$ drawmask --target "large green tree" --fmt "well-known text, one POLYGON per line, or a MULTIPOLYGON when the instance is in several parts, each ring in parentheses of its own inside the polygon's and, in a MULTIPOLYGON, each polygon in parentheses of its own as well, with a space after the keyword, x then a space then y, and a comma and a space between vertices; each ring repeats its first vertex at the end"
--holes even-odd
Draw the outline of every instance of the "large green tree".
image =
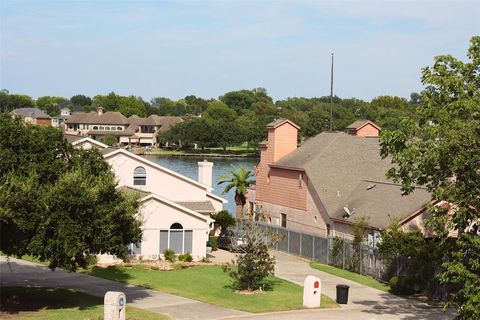
POLYGON ((34 107, 35 104, 32 98, 26 95, 15 94, 11 94, 6 90, 4 89, 0 91, 0 112, 9 112, 15 109, 22 108, 34 107))
POLYGON ((435 201, 446 201, 451 205, 450 210, 445 206, 433 206, 430 211, 432 215, 431 225, 435 228, 438 235, 443 241, 446 258, 443 264, 442 280, 459 285, 460 290, 452 295, 452 302, 458 305, 459 319, 480 319, 480 164, 480 36, 476 36, 471 39, 471 45, 468 51, 469 61, 465 62, 450 55, 436 56, 433 66, 422 69, 422 81, 425 86, 422 96, 423 104, 417 109, 419 122, 406 118, 401 121, 398 130, 382 132, 382 153, 384 157, 390 155, 395 167, 389 170, 388 176, 396 181, 401 181, 403 193, 409 193, 419 184, 427 187, 435 201), (448 230, 457 230, 458 237, 449 238, 448 230))
POLYGON ((138 206, 136 199, 121 193, 116 187, 116 178, 98 150, 75 150, 64 139, 61 130, 50 127, 26 125, 18 118, 13 118, 5 114, 0 114, 0 226, 1 232, 0 250, 5 254, 19 256, 27 254, 48 262, 51 269, 61 266, 73 270, 79 267, 86 267, 88 256, 106 252, 123 258, 127 254, 126 245, 130 243, 138 243, 141 238, 140 222, 136 217, 138 206))
POLYGON ((235 197, 234 197, 236 205, 236 218, 240 220, 243 219, 243 208, 246 203, 247 189, 253 182, 252 177, 254 176, 251 171, 241 166, 236 169, 232 164, 229 174, 222 176, 218 184, 227 184, 224 189, 223 194, 228 193, 231 189, 235 188, 235 197))

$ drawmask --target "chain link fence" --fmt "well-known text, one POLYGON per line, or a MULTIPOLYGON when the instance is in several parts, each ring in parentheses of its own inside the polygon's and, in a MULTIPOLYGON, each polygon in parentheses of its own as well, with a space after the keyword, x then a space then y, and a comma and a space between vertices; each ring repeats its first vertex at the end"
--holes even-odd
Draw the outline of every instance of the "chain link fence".
POLYGON ((369 275, 379 279, 386 280, 381 278, 385 267, 377 257, 377 250, 369 246, 362 244, 356 249, 351 241, 337 237, 320 237, 315 235, 294 231, 277 226, 265 225, 261 226, 276 236, 280 240, 273 245, 276 250, 302 257, 325 264, 331 265, 345 269, 348 269, 363 274, 369 275))

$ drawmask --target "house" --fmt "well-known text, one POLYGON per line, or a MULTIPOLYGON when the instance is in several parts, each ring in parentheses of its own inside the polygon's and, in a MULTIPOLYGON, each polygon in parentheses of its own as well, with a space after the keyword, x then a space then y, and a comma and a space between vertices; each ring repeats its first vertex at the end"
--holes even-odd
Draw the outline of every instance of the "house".
POLYGON ((103 112, 103 108, 98 108, 96 112, 77 112, 70 116, 65 122, 65 132, 71 134, 76 134, 84 136, 88 136, 95 140, 100 140, 103 136, 110 135, 117 137, 119 143, 125 145, 132 144, 136 144, 144 146, 152 146, 157 145, 156 135, 162 131, 168 130, 171 125, 183 121, 181 117, 161 117, 156 115, 152 115, 147 118, 142 118, 135 115, 127 118, 119 112, 103 112))
POLYGON ((156 137, 159 132, 164 132, 168 130, 172 125, 183 121, 182 117, 166 116, 151 115, 147 118, 141 118, 137 116, 133 116, 128 119, 129 122, 135 126, 134 133, 132 136, 124 136, 120 138, 120 142, 124 144, 129 144, 131 143, 141 145, 143 146, 148 145, 152 146, 157 144, 157 139, 156 137))
POLYGON ((380 127, 370 121, 354 122, 345 132, 324 132, 308 140, 301 146, 297 148, 297 134, 299 127, 288 119, 280 119, 267 125, 268 139, 260 144, 261 158, 256 170, 256 186, 249 190, 250 206, 264 213, 268 223, 297 231, 323 236, 337 236, 352 238, 351 226, 357 218, 365 217, 372 233, 378 232, 388 227, 391 217, 402 218, 405 224, 418 222, 432 198, 426 189, 419 187, 410 195, 402 197, 401 186, 386 179, 385 174, 392 165, 389 159, 381 159, 380 154, 379 136, 380 127))
POLYGON ((52 117, 52 126, 64 128, 65 124, 65 121, 70 117, 71 113, 70 109, 68 107, 64 106, 65 107, 60 108, 60 115, 52 117))
POLYGON ((14 110, 10 112, 10 115, 14 115, 19 116, 23 119, 24 122, 36 125, 45 126, 51 126, 52 124, 52 120, 50 116, 43 111, 37 108, 20 108, 14 110))
MULTIPOLYGON (((119 187, 122 192, 134 193, 139 196, 140 210, 137 217, 143 221, 142 228, 143 234, 142 241, 139 247, 131 245, 129 249, 132 255, 145 260, 152 260, 159 259, 167 248, 172 249, 177 253, 191 253, 194 260, 200 260, 206 256, 206 244, 209 232, 213 227, 213 221, 209 214, 222 210, 226 200, 212 193, 212 179, 213 163, 206 161, 199 162, 199 181, 196 181, 123 149, 109 147, 91 138, 65 134, 65 138, 77 148, 88 148, 95 147, 99 149, 105 160, 109 163, 117 178, 119 187)), ((98 257, 99 263, 110 263, 114 261, 113 257, 106 255, 102 255, 98 257)))
POLYGON ((70 143, 76 148, 87 149, 96 148, 101 149, 108 148, 108 145, 102 143, 96 140, 92 139, 91 138, 77 135, 73 135, 65 133, 64 132, 64 137, 66 141, 70 143))

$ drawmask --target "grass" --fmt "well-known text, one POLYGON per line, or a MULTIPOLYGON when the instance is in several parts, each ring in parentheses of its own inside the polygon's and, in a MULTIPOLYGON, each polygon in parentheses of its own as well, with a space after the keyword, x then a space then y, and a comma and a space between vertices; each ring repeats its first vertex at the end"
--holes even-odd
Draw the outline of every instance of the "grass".
POLYGON ((315 262, 311 262, 310 265, 313 268, 336 276, 340 277, 362 284, 385 292, 389 292, 390 286, 370 277, 366 276, 346 270, 341 269, 331 266, 315 262))
MULTIPOLYGON (((236 293, 232 287, 230 277, 218 266, 199 266, 173 271, 158 271, 142 265, 118 266, 106 268, 93 268, 82 272, 90 275, 124 282, 166 292, 200 301, 233 309, 257 313, 298 309, 302 309, 303 288, 295 284, 275 277, 269 277, 264 293, 248 295, 236 293)), ((321 306, 323 308, 339 306, 328 297, 322 295, 321 306)))
MULTIPOLYGON (((0 318, 11 319, 39 319, 43 320, 58 319, 81 320, 79 319, 99 320, 103 319, 103 299, 72 290, 64 289, 41 288, 33 287, 2 287, 0 291, 0 318)), ((131 320, 141 319, 148 320, 164 320, 169 319, 167 316, 146 311, 135 308, 127 304, 126 317, 131 320)))
POLYGON ((253 148, 249 148, 242 146, 236 146, 232 147, 228 147, 225 152, 222 148, 205 148, 205 150, 199 149, 166 149, 154 148, 146 154, 177 156, 195 156, 206 155, 214 157, 259 157, 259 151, 253 148))

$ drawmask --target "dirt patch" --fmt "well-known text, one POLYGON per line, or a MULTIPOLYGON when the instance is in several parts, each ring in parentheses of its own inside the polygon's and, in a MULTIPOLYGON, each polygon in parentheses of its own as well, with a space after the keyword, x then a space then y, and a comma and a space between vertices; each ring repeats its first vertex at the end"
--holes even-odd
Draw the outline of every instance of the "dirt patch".
POLYGON ((261 290, 238 290, 234 292, 241 295, 254 295, 267 293, 265 291, 261 290))

